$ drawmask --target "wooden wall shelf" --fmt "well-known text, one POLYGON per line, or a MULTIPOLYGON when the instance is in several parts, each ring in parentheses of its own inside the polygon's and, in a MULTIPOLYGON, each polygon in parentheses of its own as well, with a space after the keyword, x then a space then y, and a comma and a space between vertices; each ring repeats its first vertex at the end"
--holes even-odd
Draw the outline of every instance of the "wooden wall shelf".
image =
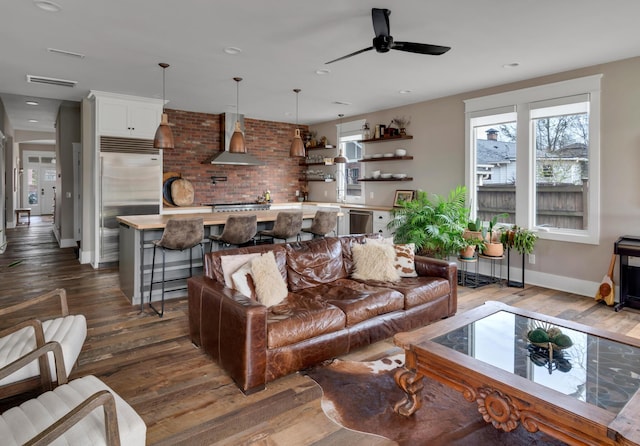
POLYGON ((357 162, 364 162, 385 161, 406 160, 413 160, 413 156, 394 156, 392 157, 384 157, 372 158, 368 158, 357 160, 357 162))
POLYGON ((371 178, 363 178, 357 180, 360 182, 376 182, 405 181, 413 181, 413 177, 406 177, 404 178, 375 178, 377 179, 371 178))
POLYGON ((386 142, 397 140, 406 140, 413 139, 413 135, 400 135, 396 136, 391 136, 382 138, 378 138, 366 139, 358 141, 358 142, 363 143, 367 143, 367 144, 371 143, 386 142))

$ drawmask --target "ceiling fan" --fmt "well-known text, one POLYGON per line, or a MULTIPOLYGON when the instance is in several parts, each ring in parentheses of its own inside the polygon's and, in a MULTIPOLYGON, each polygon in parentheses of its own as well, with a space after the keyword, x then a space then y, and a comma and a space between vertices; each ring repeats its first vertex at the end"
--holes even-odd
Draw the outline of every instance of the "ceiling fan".
POLYGON ((328 64, 348 58, 367 51, 375 49, 378 53, 385 53, 392 49, 397 50, 428 55, 439 55, 443 54, 451 49, 450 47, 436 45, 407 42, 394 41, 393 37, 390 34, 389 16, 392 12, 388 9, 372 8, 372 18, 375 35, 372 46, 360 50, 325 63, 328 64))

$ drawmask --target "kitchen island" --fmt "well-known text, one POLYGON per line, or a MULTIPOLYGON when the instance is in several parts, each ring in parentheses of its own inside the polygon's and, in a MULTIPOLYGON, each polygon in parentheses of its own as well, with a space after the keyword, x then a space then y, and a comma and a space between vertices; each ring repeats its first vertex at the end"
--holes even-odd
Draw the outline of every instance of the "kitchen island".
MULTIPOLYGON (((177 215, 166 214, 127 216, 118 216, 119 228, 119 266, 120 288, 133 305, 140 305, 142 295, 148 302, 148 294, 151 271, 153 248, 152 241, 160 239, 167 221, 171 218, 185 218, 202 217, 204 221, 205 237, 203 241, 206 253, 210 250, 208 236, 221 233, 228 216, 253 214, 257 216, 258 230, 270 228, 275 220, 279 211, 284 209, 232 212, 209 212, 181 213, 177 215)), ((176 280, 165 285, 165 299, 185 296, 186 277, 189 273, 189 251, 166 251, 166 280, 185 278, 185 280, 176 280)), ((303 227, 309 227, 315 214, 316 209, 303 209, 303 227)), ((202 260, 194 247, 194 274, 202 274, 202 260)), ((159 301, 161 293, 160 287, 154 287, 152 301, 159 301)), ((160 267, 156 264, 156 274, 160 267)))

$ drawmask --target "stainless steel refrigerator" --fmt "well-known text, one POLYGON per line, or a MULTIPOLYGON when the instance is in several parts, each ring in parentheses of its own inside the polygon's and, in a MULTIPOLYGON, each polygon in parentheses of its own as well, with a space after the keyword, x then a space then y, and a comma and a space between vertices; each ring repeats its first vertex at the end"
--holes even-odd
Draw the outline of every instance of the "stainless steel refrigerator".
POLYGON ((154 154, 144 153, 100 152, 99 231, 99 264, 118 261, 119 241, 119 225, 116 216, 133 215, 159 214, 161 201, 162 187, 162 156, 160 152, 154 154))

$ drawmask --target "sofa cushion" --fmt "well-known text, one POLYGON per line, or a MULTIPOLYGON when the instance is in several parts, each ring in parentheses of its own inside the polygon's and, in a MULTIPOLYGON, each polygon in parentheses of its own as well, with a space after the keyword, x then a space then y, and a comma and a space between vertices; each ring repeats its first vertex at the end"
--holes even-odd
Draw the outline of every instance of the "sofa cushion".
POLYGON ((346 316, 340 309, 326 302, 306 298, 290 292, 286 299, 280 304, 270 308, 267 317, 267 332, 269 349, 290 345, 328 333, 334 332, 343 329, 346 325, 346 316))
POLYGON ((337 279, 348 277, 344 267, 342 257, 342 246, 338 238, 323 238, 304 242, 296 242, 285 245, 287 253, 287 271, 288 287, 290 291, 295 292, 307 288, 331 282, 337 279))
POLYGON ((364 244, 356 244, 352 246, 352 253, 354 261, 354 269, 352 275, 354 279, 367 280, 398 281, 400 277, 394 265, 396 254, 393 245, 375 242, 372 241, 364 244))
POLYGON ((400 277, 417 277, 418 275, 415 268, 415 243, 410 243, 408 244, 394 244, 395 256, 394 265, 400 277))
POLYGON ((399 292, 386 287, 373 286, 349 279, 340 279, 328 284, 324 284, 319 286, 298 291, 300 295, 306 298, 329 303, 339 308, 346 314, 346 326, 352 326, 370 318, 404 308, 404 296, 399 292))
POLYGON ((394 283, 375 281, 367 281, 368 284, 374 286, 382 286, 396 290, 404 295, 404 309, 409 309, 434 300, 451 293, 450 284, 446 279, 434 277, 420 277, 403 278, 398 282, 394 283))
POLYGON ((278 269, 273 252, 269 251, 256 258, 251 261, 251 276, 255 285, 255 290, 258 301, 268 307, 279 304, 288 294, 287 286, 278 269))

